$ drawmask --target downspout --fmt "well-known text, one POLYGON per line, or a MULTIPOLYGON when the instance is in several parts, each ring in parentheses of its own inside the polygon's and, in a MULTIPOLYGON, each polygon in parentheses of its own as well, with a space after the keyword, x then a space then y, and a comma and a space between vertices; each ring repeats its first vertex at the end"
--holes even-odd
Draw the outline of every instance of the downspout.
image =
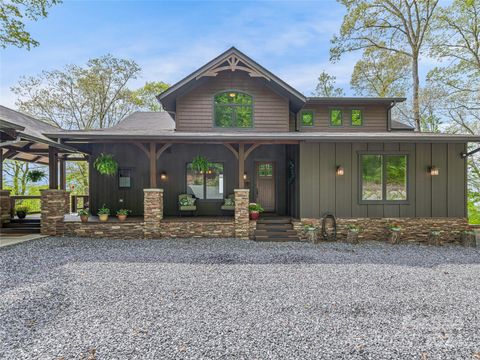
POLYGON ((19 136, 17 136, 15 140, 13 140, 5 142, 0 143, 0 147, 3 147, 16 144, 20 142, 21 141, 21 137, 19 136))
POLYGON ((392 131, 391 120, 391 110, 396 104, 396 102, 392 102, 388 108, 387 109, 387 131, 390 132, 392 131))

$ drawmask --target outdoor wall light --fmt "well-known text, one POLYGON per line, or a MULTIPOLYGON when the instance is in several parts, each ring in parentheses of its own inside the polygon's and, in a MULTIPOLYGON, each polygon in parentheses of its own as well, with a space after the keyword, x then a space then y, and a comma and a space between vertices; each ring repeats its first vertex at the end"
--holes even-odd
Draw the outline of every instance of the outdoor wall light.
POLYGON ((341 166, 337 166, 336 171, 336 175, 339 176, 343 176, 344 174, 344 168, 341 166))
POLYGON ((430 175, 433 176, 438 176, 439 174, 439 169, 435 166, 431 166, 429 169, 430 175))
POLYGON ((244 173, 243 175, 243 179, 246 180, 247 180, 247 173, 244 173))
POLYGON ((167 175, 166 172, 161 172, 160 177, 161 180, 165 180, 167 179, 167 175))

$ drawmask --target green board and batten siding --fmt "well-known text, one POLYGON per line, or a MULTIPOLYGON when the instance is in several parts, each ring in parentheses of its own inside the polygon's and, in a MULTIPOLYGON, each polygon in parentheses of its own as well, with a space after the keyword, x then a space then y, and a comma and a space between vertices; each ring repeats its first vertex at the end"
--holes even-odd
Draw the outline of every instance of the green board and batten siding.
POLYGON ((300 146, 300 218, 320 218, 325 212, 330 212, 341 218, 353 218, 370 217, 374 218, 389 217, 466 217, 466 161, 459 156, 466 149, 465 144, 459 143, 327 143, 302 142, 300 146), (358 153, 366 151, 408 154, 408 202, 404 204, 359 204, 359 172, 358 153), (432 164, 439 168, 439 176, 431 176, 428 171, 432 164), (336 167, 341 165, 344 169, 344 176, 336 176, 336 167))

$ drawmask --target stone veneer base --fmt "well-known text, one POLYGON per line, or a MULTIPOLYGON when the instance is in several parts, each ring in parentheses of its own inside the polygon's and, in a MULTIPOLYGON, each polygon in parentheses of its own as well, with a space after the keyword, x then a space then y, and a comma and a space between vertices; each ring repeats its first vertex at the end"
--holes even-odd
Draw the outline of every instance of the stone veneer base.
MULTIPOLYGON (((353 224, 360 227, 362 230, 359 235, 359 240, 368 240, 387 241, 388 237, 388 225, 396 224, 401 227, 401 241, 420 242, 427 242, 431 230, 440 230, 440 241, 443 243, 450 243, 460 241, 462 231, 471 229, 466 218, 337 218, 337 240, 342 241, 346 239, 348 228, 348 224, 353 224)), ((303 218, 300 220, 293 221, 294 228, 301 239, 307 239, 303 228, 307 224, 312 224, 321 228, 321 219, 303 218)))

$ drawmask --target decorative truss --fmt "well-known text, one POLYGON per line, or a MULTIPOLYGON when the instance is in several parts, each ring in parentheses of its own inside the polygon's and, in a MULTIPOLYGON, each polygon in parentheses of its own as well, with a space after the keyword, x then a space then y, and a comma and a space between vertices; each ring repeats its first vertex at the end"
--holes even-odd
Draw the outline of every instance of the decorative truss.
POLYGON ((265 75, 252 67, 246 64, 236 55, 232 53, 226 60, 226 65, 224 60, 219 64, 197 76, 196 80, 205 76, 213 77, 217 76, 219 72, 223 71, 227 71, 229 70, 233 72, 237 71, 244 71, 248 73, 250 77, 261 77, 267 80, 271 79, 265 75))

